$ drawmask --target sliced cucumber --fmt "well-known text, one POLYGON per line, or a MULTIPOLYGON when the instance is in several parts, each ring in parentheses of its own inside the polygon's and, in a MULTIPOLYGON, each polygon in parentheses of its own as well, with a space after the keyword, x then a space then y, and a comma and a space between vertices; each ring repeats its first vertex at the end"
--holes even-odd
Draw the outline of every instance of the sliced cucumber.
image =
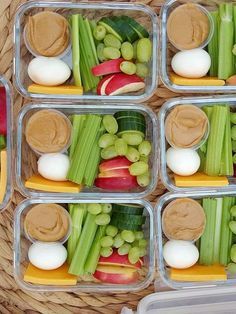
POLYGON ((123 111, 119 111, 114 114, 114 117, 117 119, 121 117, 135 117, 140 119, 141 120, 145 121, 145 118, 143 114, 137 111, 127 110, 123 111))
POLYGON ((112 219, 115 221, 124 221, 126 223, 137 225, 143 225, 145 223, 146 217, 141 215, 135 215, 124 213, 113 213, 112 215, 112 219))
POLYGON ((135 122, 141 124, 145 127, 146 127, 146 122, 142 120, 137 117, 121 117, 116 119, 117 123, 122 122, 120 121, 128 123, 131 122, 135 122))
POLYGON ((130 23, 124 23, 124 20, 120 17, 114 16, 113 19, 116 24, 125 35, 127 39, 130 43, 132 43, 138 39, 139 37, 137 33, 129 24, 130 23))
POLYGON ((137 225, 122 221, 116 220, 111 219, 111 225, 116 226, 118 229, 123 230, 141 231, 142 230, 142 226, 141 225, 137 225))
POLYGON ((143 133, 144 135, 146 132, 146 126, 143 125, 143 124, 136 121, 123 120, 119 120, 117 121, 118 125, 118 133, 125 131, 139 131, 143 133))
POLYGON ((122 42, 126 39, 126 37, 117 25, 113 20, 107 17, 103 17, 98 23, 99 25, 103 25, 106 29, 108 33, 112 34, 116 37, 122 42))
POLYGON ((147 30, 140 24, 135 20, 132 18, 128 16, 121 16, 121 18, 131 26, 135 31, 139 37, 140 38, 148 38, 149 36, 149 34, 147 30))
POLYGON ((143 213, 144 208, 138 205, 131 205, 121 204, 113 204, 112 208, 113 212, 120 213, 130 214, 135 215, 142 215, 143 213))

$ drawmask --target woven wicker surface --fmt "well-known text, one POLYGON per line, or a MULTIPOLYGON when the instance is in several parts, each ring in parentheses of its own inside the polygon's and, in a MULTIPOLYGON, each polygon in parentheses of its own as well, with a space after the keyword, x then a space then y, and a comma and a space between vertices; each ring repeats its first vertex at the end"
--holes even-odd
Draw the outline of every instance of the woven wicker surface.
MULTIPOLYGON (((138 302, 145 296, 153 292, 153 285, 143 291, 136 293, 103 295, 105 294, 86 294, 66 293, 62 292, 58 293, 31 293, 20 290, 16 284, 13 277, 13 252, 12 248, 13 238, 13 234, 12 225, 14 208, 23 198, 15 188, 11 203, 5 212, 1 215, 0 224, 1 224, 0 231, 0 313, 42 313, 49 314, 56 313, 60 314, 79 313, 85 314, 100 313, 108 314, 113 313, 119 313, 120 309, 125 305, 132 308, 136 308, 138 302)), ((12 81, 12 51, 13 45, 12 30, 14 15, 17 7, 26 0, 0 0, 0 73, 4 75, 12 81)), ((148 103, 148 104, 156 113, 166 98, 173 97, 177 95, 169 91, 160 85, 155 94, 148 103)), ((14 116, 16 119, 17 113, 24 103, 23 98, 15 92, 14 99, 14 116)), ((150 5, 158 13, 161 4, 164 0, 141 0, 140 2, 150 5)), ((163 194, 165 190, 159 182, 157 189, 149 196, 149 200, 155 202, 159 195, 163 194)))

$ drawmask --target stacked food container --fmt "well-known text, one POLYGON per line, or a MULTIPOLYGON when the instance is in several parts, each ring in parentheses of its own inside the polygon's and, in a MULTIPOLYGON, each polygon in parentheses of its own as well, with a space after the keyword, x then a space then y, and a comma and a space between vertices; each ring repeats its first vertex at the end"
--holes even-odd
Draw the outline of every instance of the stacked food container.
MULTIPOLYGON (((119 3, 83 3, 32 1, 21 6, 16 15, 14 29, 15 50, 14 61, 14 83, 19 92, 32 101, 20 111, 17 122, 16 180, 20 191, 28 198, 16 208, 14 224, 14 277, 22 288, 37 291, 52 291, 121 292, 142 290, 151 283, 155 270, 155 258, 162 281, 173 289, 196 288, 185 292, 162 292, 147 297, 139 304, 138 313, 163 313, 172 310, 190 312, 188 307, 177 309, 187 298, 193 298, 185 306, 193 307, 197 302, 201 310, 222 292, 221 299, 216 299, 211 307, 219 309, 217 302, 232 301, 232 291, 227 287, 235 284, 234 276, 236 272, 235 221, 236 213, 234 167, 236 147, 236 124, 234 96, 218 96, 178 98, 166 102, 160 110, 158 120, 152 110, 142 103, 150 98, 157 86, 158 44, 159 33, 156 14, 146 5, 119 3), (162 181, 171 192, 161 197, 153 210, 150 203, 144 200, 157 186, 158 162, 162 181)), ((236 7, 224 3, 216 13, 217 6, 194 2, 169 0, 163 5, 161 13, 161 54, 160 75, 163 82, 169 89, 179 92, 235 92, 234 33, 236 21, 236 7), (227 44, 222 43, 227 34, 227 44)))

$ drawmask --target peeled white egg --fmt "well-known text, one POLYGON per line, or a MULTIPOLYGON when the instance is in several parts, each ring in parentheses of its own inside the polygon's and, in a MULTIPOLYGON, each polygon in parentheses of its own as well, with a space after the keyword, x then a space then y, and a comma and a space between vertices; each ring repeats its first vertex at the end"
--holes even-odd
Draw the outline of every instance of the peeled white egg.
POLYGON ((197 172, 200 166, 200 158, 198 154, 195 150, 191 149, 178 149, 170 147, 167 151, 166 154, 166 159, 167 165, 175 174, 183 176, 189 176, 197 172))
POLYGON ((41 85, 50 86, 56 86, 62 84, 70 77, 71 73, 71 71, 68 65, 64 62, 58 58, 50 57, 37 57, 30 61, 30 62, 28 66, 28 74, 31 80, 36 83, 41 85))
POLYGON ((40 175, 47 179, 55 181, 66 181, 67 179, 67 175, 70 165, 70 161, 68 156, 64 154, 58 153, 48 153, 50 154, 45 154, 41 156, 38 160, 38 171, 40 175))
POLYGON ((187 268, 188 268, 194 265, 198 260, 199 256, 199 252, 196 246, 190 242, 189 241, 177 240, 170 240, 164 245, 163 252, 163 256, 166 263, 171 267, 180 269, 187 268))
POLYGON ((60 243, 52 242, 47 243, 45 242, 34 242, 30 247, 28 252, 28 256, 30 263, 37 267, 41 269, 47 270, 51 270, 56 269, 63 265, 67 258, 67 251, 65 247, 60 243))
POLYGON ((175 54, 175 55, 172 59, 171 64, 173 71, 177 74, 183 77, 190 78, 200 78, 206 75, 210 68, 211 64, 211 59, 209 55, 205 50, 198 48, 196 49, 189 50, 183 51, 181 51, 175 54))

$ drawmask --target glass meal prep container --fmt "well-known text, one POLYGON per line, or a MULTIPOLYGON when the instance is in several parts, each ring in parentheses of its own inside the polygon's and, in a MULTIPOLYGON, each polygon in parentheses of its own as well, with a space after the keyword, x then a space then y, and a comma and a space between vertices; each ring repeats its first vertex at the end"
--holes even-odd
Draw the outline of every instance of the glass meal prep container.
MULTIPOLYGON (((201 1, 197 0, 196 1, 178 0, 167 0, 164 4, 161 9, 160 17, 161 21, 161 28, 160 32, 161 42, 161 55, 160 76, 162 81, 166 87, 173 91, 178 92, 183 92, 187 93, 191 92, 198 93, 236 93, 236 86, 231 86, 227 85, 221 86, 200 86, 194 85, 190 86, 184 85, 178 85, 172 82, 170 75, 170 63, 173 56, 178 50, 172 45, 168 39, 167 34, 167 21, 169 16, 172 11, 180 5, 185 4, 191 2, 202 6, 210 12, 216 9, 220 3, 227 3, 227 1, 220 0, 216 2, 212 2, 205 0, 201 1)), ((229 1, 236 5, 235 1, 229 1)), ((212 21, 209 22, 212 24, 212 21)))
POLYGON ((53 103, 38 103, 30 104, 22 108, 17 121, 17 149, 16 172, 16 179, 18 186, 23 193, 29 197, 72 197, 76 196, 82 198, 99 198, 112 197, 116 198, 122 195, 122 198, 130 198, 134 199, 144 197, 150 193, 155 187, 157 183, 158 169, 158 143, 157 120, 153 111, 146 106, 130 104, 120 105, 115 104, 105 105, 94 105, 90 104, 85 106, 75 104, 53 103), (149 159, 149 168, 151 172, 149 185, 145 188, 138 187, 138 188, 128 191, 112 191, 101 189, 94 187, 89 188, 84 187, 80 193, 51 193, 25 188, 25 182, 32 174, 37 172, 37 156, 30 148, 26 142, 25 137, 25 125, 30 116, 37 111, 45 109, 55 109, 60 111, 67 116, 74 114, 113 114, 122 110, 127 110, 141 113, 145 117, 146 123, 146 137, 152 144, 152 150, 149 159))
POLYGON ((197 186, 193 187, 184 187, 176 186, 173 177, 173 173, 168 169, 166 159, 166 152, 169 146, 166 140, 165 133, 165 121, 167 116, 169 112, 177 106, 186 105, 192 105, 196 106, 200 108, 204 106, 213 106, 216 104, 229 105, 234 111, 236 107, 235 97, 229 96, 210 96, 206 97, 180 97, 167 101, 161 108, 159 112, 158 122, 159 126, 160 138, 160 174, 162 181, 167 188, 172 191, 178 191, 178 192, 198 190, 203 191, 209 190, 210 191, 216 191, 220 190, 222 191, 226 191, 234 190, 236 185, 236 177, 227 177, 229 184, 224 186, 207 186, 201 187, 197 186))
POLYGON ((107 198, 106 200, 96 199, 79 200, 74 198, 69 199, 53 199, 51 198, 46 200, 38 199, 29 199, 22 202, 16 209, 14 219, 14 278, 21 288, 37 292, 41 291, 42 292, 66 291, 97 292, 118 292, 137 291, 146 288, 151 282, 153 278, 155 269, 154 240, 153 215, 153 209, 150 203, 144 200, 132 200, 118 199, 116 200, 107 198), (79 282, 74 286, 37 285, 25 282, 23 279, 28 259, 27 254, 29 246, 31 243, 26 237, 24 231, 24 219, 28 211, 36 204, 47 204, 53 203, 65 206, 70 203, 76 204, 77 203, 111 203, 113 204, 118 203, 138 205, 145 207, 143 215, 146 216, 146 220, 143 226, 144 234, 148 241, 147 254, 144 258, 144 263, 142 272, 140 278, 137 283, 129 284, 109 284, 97 282, 89 282, 83 281, 79 282))
MULTIPOLYGON (((235 276, 226 271, 227 275, 227 280, 209 281, 188 281, 172 280, 170 277, 170 268, 166 264, 164 260, 163 253, 163 246, 166 238, 163 232, 162 220, 162 216, 164 209, 171 201, 177 200, 181 198, 189 198, 198 201, 202 200, 204 198, 219 198, 228 196, 231 197, 235 197, 236 194, 232 192, 209 192, 206 191, 202 192, 196 192, 182 193, 178 192, 172 193, 170 192, 162 196, 157 203, 154 211, 156 215, 157 249, 157 260, 158 270, 162 281, 172 289, 176 289, 178 290, 194 288, 194 290, 199 290, 195 288, 211 287, 214 292, 216 287, 230 287, 235 286, 236 282, 235 276)), ((211 265, 210 265, 209 267, 215 267, 211 265)))
MULTIPOLYGON (((43 1, 31 1, 20 6, 15 16, 14 31, 14 42, 15 46, 14 53, 14 80, 16 89, 26 98, 47 99, 86 101, 101 101, 138 102, 142 102, 150 97, 155 91, 157 84, 158 43, 159 30, 158 29, 157 16, 151 8, 143 4, 115 3, 111 2, 105 3, 81 3, 65 2, 43 1), (80 13, 85 16, 96 20, 109 15, 126 15, 134 18, 145 25, 150 34, 150 38, 152 42, 152 58, 149 65, 150 73, 145 80, 145 90, 131 94, 126 94, 118 96, 100 96, 89 92, 81 96, 75 95, 65 95, 61 94, 55 95, 29 93, 27 90, 30 80, 27 74, 27 65, 33 57, 26 47, 24 42, 23 33, 25 22, 28 16, 35 14, 44 10, 48 10, 60 13, 64 16, 68 16, 70 14, 80 13)), ((71 61, 71 54, 64 57, 70 65, 71 61)))
MULTIPOLYGON (((12 109, 11 96, 12 92, 10 84, 3 76, 0 76, 0 89, 5 88, 5 96, 3 96, 2 91, 0 96, 3 102, 6 95, 6 104, 2 104, 6 106, 6 123, 7 133, 5 137, 6 145, 4 152, 6 149, 6 157, 4 153, 1 154, 3 164, 2 165, 3 169, 0 175, 0 191, 1 189, 0 198, 0 211, 4 210, 9 202, 12 190, 12 157, 13 159, 12 152, 12 133, 13 129, 12 122, 12 109)), ((0 111, 0 116, 2 116, 4 120, 4 113, 0 111)))

